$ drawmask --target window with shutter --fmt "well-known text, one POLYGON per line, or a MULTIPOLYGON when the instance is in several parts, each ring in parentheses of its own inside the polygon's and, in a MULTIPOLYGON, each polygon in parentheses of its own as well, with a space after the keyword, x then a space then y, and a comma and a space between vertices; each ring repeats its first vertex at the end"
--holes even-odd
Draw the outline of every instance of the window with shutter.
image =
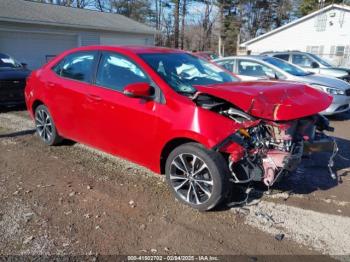
POLYGON ((323 45, 319 47, 319 53, 317 53, 321 56, 325 55, 324 54, 324 46, 323 45))
POLYGON ((330 54, 329 57, 332 58, 334 56, 335 52, 335 46, 331 46, 330 50, 330 54))

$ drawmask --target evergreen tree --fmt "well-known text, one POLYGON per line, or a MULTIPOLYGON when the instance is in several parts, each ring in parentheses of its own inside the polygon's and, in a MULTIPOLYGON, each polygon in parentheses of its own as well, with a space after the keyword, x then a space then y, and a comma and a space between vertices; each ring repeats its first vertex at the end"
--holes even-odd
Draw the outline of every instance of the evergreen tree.
MULTIPOLYGON (((319 9, 319 1, 317 0, 302 0, 300 6, 299 10, 301 15, 304 16, 319 9)), ((326 6, 332 4, 336 4, 343 3, 343 0, 325 0, 325 2, 324 6, 326 6)))

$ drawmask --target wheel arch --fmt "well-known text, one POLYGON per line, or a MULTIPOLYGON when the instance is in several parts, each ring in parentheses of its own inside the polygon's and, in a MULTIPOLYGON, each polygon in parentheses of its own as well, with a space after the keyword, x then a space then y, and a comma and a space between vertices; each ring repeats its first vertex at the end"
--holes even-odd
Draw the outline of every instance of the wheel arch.
POLYGON ((31 111, 34 116, 36 108, 41 105, 45 105, 44 102, 40 101, 42 100, 37 99, 32 103, 31 110, 31 111))
POLYGON ((165 169, 166 161, 170 153, 177 147, 184 144, 193 142, 197 143, 202 144, 201 142, 197 141, 194 139, 186 137, 178 137, 172 139, 166 143, 161 152, 160 161, 160 172, 161 174, 165 174, 165 169))

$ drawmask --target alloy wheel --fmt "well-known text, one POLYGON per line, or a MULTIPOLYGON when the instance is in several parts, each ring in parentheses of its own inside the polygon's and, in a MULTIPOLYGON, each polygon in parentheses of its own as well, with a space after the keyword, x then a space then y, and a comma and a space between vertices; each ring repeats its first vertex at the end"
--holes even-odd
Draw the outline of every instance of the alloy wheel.
POLYGON ((208 167, 204 161, 196 155, 188 153, 184 153, 176 156, 172 162, 170 166, 170 182, 176 194, 189 204, 199 205, 204 203, 209 200, 212 194, 213 188, 213 180, 208 167))
POLYGON ((37 131, 40 137, 47 143, 51 141, 53 133, 53 125, 51 119, 49 115, 44 109, 41 109, 36 112, 35 121, 37 131))

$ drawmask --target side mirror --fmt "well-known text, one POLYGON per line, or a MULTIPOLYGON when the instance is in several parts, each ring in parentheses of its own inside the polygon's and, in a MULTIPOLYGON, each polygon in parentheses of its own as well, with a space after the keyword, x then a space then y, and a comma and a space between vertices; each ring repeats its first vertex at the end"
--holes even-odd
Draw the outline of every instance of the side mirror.
POLYGON ((266 73, 265 71, 266 76, 270 79, 274 79, 277 80, 278 78, 277 74, 276 73, 271 71, 267 71, 266 73))
POLYGON ((123 91, 124 95, 125 95, 132 98, 140 98, 149 99, 153 98, 154 92, 153 86, 152 88, 149 83, 143 82, 139 83, 133 83, 126 86, 123 91))
POLYGON ((319 68, 319 64, 315 62, 312 62, 311 65, 312 68, 319 68))

